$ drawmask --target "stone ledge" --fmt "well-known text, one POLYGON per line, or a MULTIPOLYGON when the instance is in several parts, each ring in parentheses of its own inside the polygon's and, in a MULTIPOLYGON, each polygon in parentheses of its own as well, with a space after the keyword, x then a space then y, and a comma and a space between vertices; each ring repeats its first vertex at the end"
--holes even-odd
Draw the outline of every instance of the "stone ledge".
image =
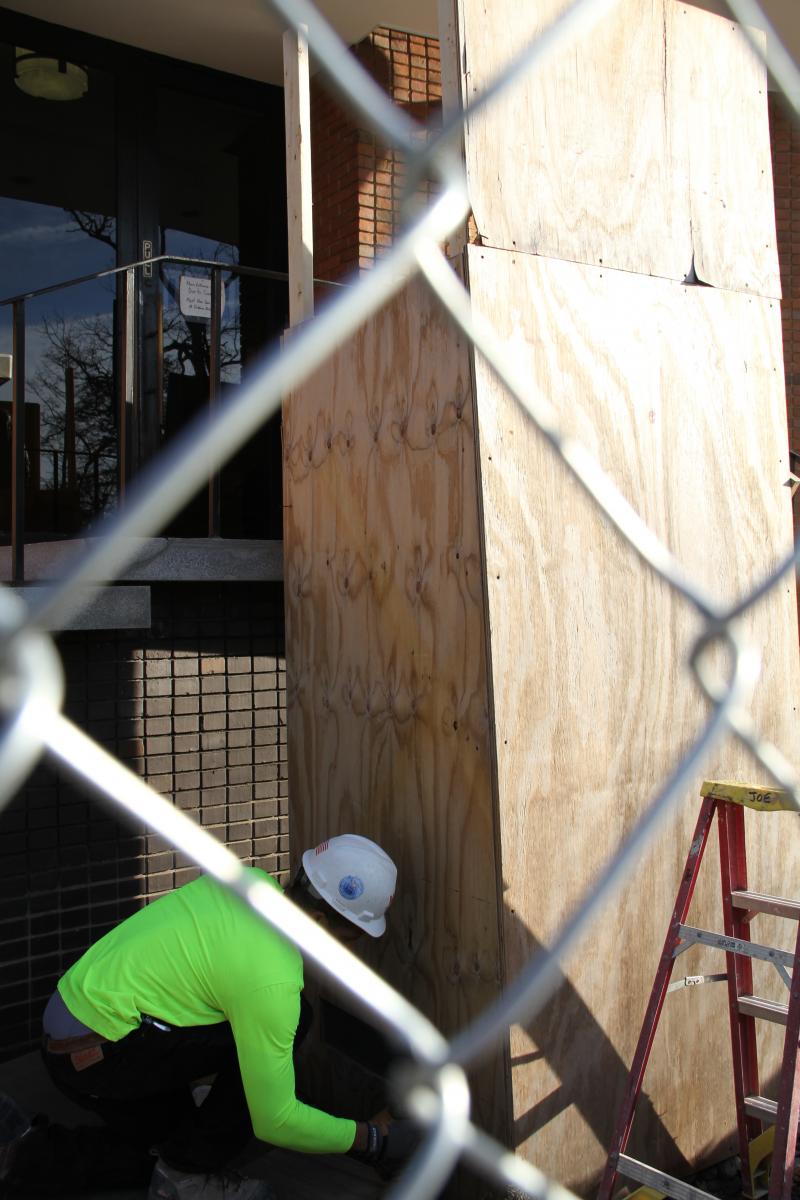
MULTIPOLYGON (((54 631, 75 630, 110 630, 151 628, 151 589, 149 585, 100 587, 94 589, 80 588, 82 600, 80 610, 63 624, 48 627, 54 631)), ((34 584, 26 587, 14 587, 10 589, 27 602, 32 591, 38 590, 39 585, 34 584)))
MULTIPOLYGON (((283 541, 195 538, 129 539, 131 554, 130 563, 114 582, 250 582, 281 581, 283 577, 283 541)), ((76 539, 67 541, 30 543, 25 546, 25 584, 49 581, 62 577, 74 559, 93 544, 94 539, 76 539)), ((0 546, 0 582, 11 582, 11 548, 0 546)))

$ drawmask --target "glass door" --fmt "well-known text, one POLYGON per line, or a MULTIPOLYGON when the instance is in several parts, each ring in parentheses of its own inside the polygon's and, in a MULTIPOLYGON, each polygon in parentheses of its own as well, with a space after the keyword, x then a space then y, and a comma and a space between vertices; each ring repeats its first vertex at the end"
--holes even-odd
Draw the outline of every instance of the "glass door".
MULTIPOLYGON (((31 52, 7 43, 0 47, 0 299, 115 266, 117 238, 114 137, 114 84, 109 74, 82 66, 74 99, 48 98, 48 71, 58 85, 59 63, 42 57, 43 66, 32 63, 31 52), (31 67, 37 66, 38 79, 30 80, 31 67)), ((115 287, 113 279, 90 281, 25 303, 25 499, 27 540, 53 540, 74 535, 115 504, 118 466, 114 370, 114 327, 115 287)), ((11 385, 0 382, 0 544, 10 542, 11 385)), ((0 353, 12 354, 12 308, 0 307, 0 353)))
MULTIPOLYGON (((285 192, 281 159, 270 161, 270 147, 282 133, 282 112, 265 112, 219 99, 162 88, 158 92, 160 252, 200 262, 230 264, 232 269, 216 273, 221 285, 220 375, 219 404, 229 402, 255 366, 266 346, 286 328, 287 285, 237 274, 235 266, 285 269, 285 192)), ((184 263, 162 265, 160 294, 161 380, 160 418, 163 439, 169 440, 210 400, 210 292, 213 272, 206 266, 184 263)), ((221 473, 219 534, 225 537, 281 537, 281 459, 279 418, 272 419, 225 467, 221 473)), ((178 536, 202 536, 208 532, 208 498, 202 493, 177 517, 169 531, 178 536)))
MULTIPOLYGON (((108 277, 54 290, 25 304, 25 540, 52 540, 76 535, 116 506, 120 474, 130 477, 210 402, 210 318, 202 303, 210 294, 210 263, 224 264, 218 402, 224 405, 250 377, 266 346, 278 337, 287 324, 287 284, 237 274, 237 266, 286 270, 286 226, 282 91, 90 39, 89 50, 104 66, 45 58, 68 32, 45 26, 47 50, 26 50, 29 76, 42 69, 57 92, 62 74, 74 84, 72 99, 52 99, 53 91, 20 87, 19 46, 0 44, 0 299, 166 253, 193 261, 138 270, 131 320, 123 304, 123 278, 108 277), (128 405, 121 405, 123 360, 135 379, 128 405), (134 354, 124 358, 129 330, 135 329, 134 354)), ((218 481, 216 534, 233 538, 281 538, 282 512, 280 421, 276 416, 225 466, 218 481)), ((0 544, 9 542, 11 522, 11 386, 0 381, 0 544)), ((176 536, 208 536, 208 497, 202 493, 162 532, 176 536)), ((0 353, 12 354, 12 308, 0 306, 0 353)), ((70 33, 70 45, 82 55, 83 38, 70 33)))

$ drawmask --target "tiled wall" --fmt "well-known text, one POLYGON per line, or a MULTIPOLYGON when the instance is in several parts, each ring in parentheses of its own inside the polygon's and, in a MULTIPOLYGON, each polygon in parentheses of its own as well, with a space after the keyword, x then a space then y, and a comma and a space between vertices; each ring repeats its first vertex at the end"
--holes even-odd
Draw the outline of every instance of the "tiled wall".
MULTIPOLYGON (((406 170, 401 155, 382 147, 374 133, 355 124, 325 90, 321 80, 312 81, 312 169, 314 200, 315 273, 319 278, 337 279, 358 267, 367 268, 395 236, 399 221, 399 206, 406 170)), ((392 99, 418 121, 437 127, 441 119, 441 78, 438 39, 378 28, 355 48, 355 54, 392 99)), ((415 195, 423 204, 436 184, 426 180, 415 195)))
MULTIPOLYGON (((171 585, 152 588, 153 622, 151 630, 63 635, 59 640, 67 681, 66 714, 235 851, 242 860, 256 863, 283 878, 288 868, 288 822, 282 587, 268 584, 171 585)), ((20 1054, 37 1042, 41 1010, 60 973, 97 937, 149 899, 198 873, 189 860, 144 828, 124 824, 48 766, 42 764, 0 820, 0 1058, 20 1054)))

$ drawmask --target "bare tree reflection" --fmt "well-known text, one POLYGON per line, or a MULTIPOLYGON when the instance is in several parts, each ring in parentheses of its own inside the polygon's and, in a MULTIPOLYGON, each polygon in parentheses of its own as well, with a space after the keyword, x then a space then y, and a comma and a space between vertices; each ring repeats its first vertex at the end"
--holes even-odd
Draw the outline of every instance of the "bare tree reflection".
MULTIPOLYGON (((110 300, 106 311, 74 318, 59 312, 46 316, 38 327, 44 346, 28 385, 30 399, 39 405, 39 434, 28 447, 28 487, 37 495, 31 497, 34 512, 40 510, 39 526, 55 533, 72 533, 114 505, 117 492, 117 413, 115 375, 114 283, 106 280, 110 300)), ((192 268, 164 268, 160 274, 162 393, 162 437, 169 437, 208 400, 210 361, 210 321, 187 318, 180 309, 179 272, 192 268)), ((223 379, 242 364, 238 304, 228 304, 221 328, 220 366, 223 379)), ((75 231, 116 249, 115 220, 107 215, 67 209, 75 231)), ((224 264, 232 248, 218 244, 213 257, 224 264)), ((235 279, 231 272, 219 273, 225 288, 235 279)))

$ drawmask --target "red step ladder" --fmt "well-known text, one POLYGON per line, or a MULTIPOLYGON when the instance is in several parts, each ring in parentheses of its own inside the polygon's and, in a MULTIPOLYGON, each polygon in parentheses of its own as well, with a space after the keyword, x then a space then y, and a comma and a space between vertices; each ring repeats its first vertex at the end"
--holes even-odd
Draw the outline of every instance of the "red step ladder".
POLYGON ((703 800, 648 1005, 597 1200, 610 1200, 619 1174, 677 1200, 700 1200, 706 1193, 626 1155, 625 1153, 646 1068, 676 957, 695 943, 726 951, 727 973, 721 976, 689 976, 674 988, 727 977, 738 1135, 744 1196, 755 1197, 767 1194, 756 1171, 757 1159, 752 1146, 764 1142, 763 1126, 775 1126, 768 1200, 790 1200, 800 1104, 800 1074, 798 1070, 798 1040, 800 1036, 800 969, 791 975, 795 962, 800 962, 800 902, 748 891, 744 826, 744 807, 761 812, 795 810, 788 794, 779 790, 708 781, 701 788, 703 800), (685 924, 715 811, 718 819, 724 934, 708 932, 685 924), (786 1031, 777 1103, 760 1096, 755 1020, 764 1019, 786 1025, 786 1031), (794 955, 750 941, 749 922, 756 913, 770 913, 799 923, 794 955), (777 969, 789 989, 789 1005, 773 1003, 753 995, 752 959, 766 960, 777 969))

